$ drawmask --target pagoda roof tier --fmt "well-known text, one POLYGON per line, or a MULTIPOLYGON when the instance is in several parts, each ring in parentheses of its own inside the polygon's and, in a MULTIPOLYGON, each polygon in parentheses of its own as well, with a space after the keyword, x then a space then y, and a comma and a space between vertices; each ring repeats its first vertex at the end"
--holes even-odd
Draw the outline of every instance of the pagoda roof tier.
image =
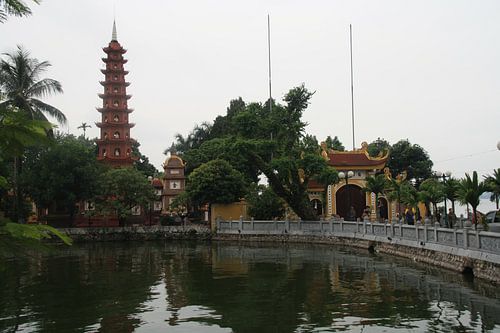
POLYGON ((118 62, 124 64, 128 62, 128 60, 123 58, 121 59, 102 58, 101 59, 102 61, 106 63, 111 62, 118 62))
POLYGON ((109 155, 111 156, 104 156, 106 157, 100 156, 99 157, 98 155, 97 160, 102 161, 108 160, 108 161, 117 163, 122 162, 127 162, 125 161, 133 162, 139 160, 139 157, 130 155, 131 156, 124 156, 126 157, 120 156, 112 156, 112 154, 109 155))
POLYGON ((107 107, 102 108, 96 107, 96 110, 101 113, 106 112, 124 112, 131 113, 135 110, 133 108, 121 109, 111 108, 109 107, 105 108, 107 107))
POLYGON ((334 167, 338 170, 379 170, 383 169, 389 157, 388 152, 384 155, 376 157, 372 157, 368 154, 367 145, 364 141, 361 149, 357 149, 353 151, 340 151, 330 150, 327 152, 324 148, 322 152, 323 157, 327 160, 328 164, 334 167))
POLYGON ((126 127, 131 128, 135 126, 135 123, 119 122, 96 122, 95 125, 100 128, 111 127, 126 127))
MULTIPOLYGON (((120 44, 116 42, 118 44, 114 46, 116 47, 110 46, 104 47, 102 48, 104 52, 108 54, 110 53, 117 52, 123 54, 127 52, 127 50, 123 48, 120 44)), ((111 46, 111 43, 110 44, 111 46)))
POLYGON ((98 96, 103 99, 107 97, 111 97, 126 98, 127 100, 131 98, 133 96, 129 94, 125 95, 124 95, 120 93, 99 93, 98 96))
POLYGON ((109 142, 109 143, 126 142, 131 144, 135 143, 135 140, 131 138, 114 138, 111 136, 110 138, 109 135, 107 139, 97 139, 96 141, 100 143, 104 143, 109 142))
POLYGON ((129 72, 129 71, 121 69, 115 69, 109 68, 111 69, 101 69, 101 72, 104 74, 111 73, 127 75, 129 72))
POLYGON ((98 82, 103 86, 112 85, 122 85, 129 86, 130 84, 130 82, 122 81, 102 81, 98 82))

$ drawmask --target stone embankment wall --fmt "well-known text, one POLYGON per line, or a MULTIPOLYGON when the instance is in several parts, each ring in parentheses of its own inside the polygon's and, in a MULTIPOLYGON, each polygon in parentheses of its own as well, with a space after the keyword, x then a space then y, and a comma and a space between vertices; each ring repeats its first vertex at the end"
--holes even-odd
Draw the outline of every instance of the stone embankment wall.
POLYGON ((500 233, 477 231, 469 228, 459 229, 450 229, 442 228, 437 225, 411 225, 387 224, 364 222, 347 222, 338 220, 324 221, 299 222, 283 221, 217 221, 217 232, 212 239, 217 240, 263 241, 284 242, 308 242, 345 245, 364 248, 374 251, 405 257, 413 260, 464 273, 473 273, 475 277, 485 279, 493 282, 500 283, 500 233))
POLYGON ((158 240, 173 239, 196 240, 208 240, 212 237, 209 227, 200 225, 187 225, 185 226, 145 226, 123 227, 70 228, 58 229, 70 236, 74 242, 99 241, 115 241, 138 240, 158 240))

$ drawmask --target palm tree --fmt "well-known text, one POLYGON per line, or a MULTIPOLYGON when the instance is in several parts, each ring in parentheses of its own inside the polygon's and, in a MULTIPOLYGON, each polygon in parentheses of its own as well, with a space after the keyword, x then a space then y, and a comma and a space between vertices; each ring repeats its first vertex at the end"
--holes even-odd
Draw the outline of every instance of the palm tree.
POLYGON ((85 122, 82 122, 82 124, 76 128, 81 129, 83 129, 84 135, 84 140, 86 136, 86 130, 87 128, 91 128, 91 125, 89 125, 85 122))
POLYGON ((461 202, 469 204, 472 208, 475 225, 476 230, 477 228, 477 207, 480 202, 480 197, 483 193, 487 191, 487 185, 483 182, 478 181, 477 171, 473 171, 472 179, 466 172, 464 179, 460 183, 460 187, 458 193, 459 198, 461 202))
MULTIPOLYGON (((0 0, 0 24, 6 21, 8 15, 12 15, 21 17, 22 16, 26 16, 31 14, 31 10, 23 1, 19 0, 0 0)), ((39 3, 39 0, 32 0, 37 4, 39 3)))
POLYGON ((416 213, 417 211, 418 213, 418 205, 422 200, 422 196, 420 192, 416 190, 416 188, 412 185, 408 183, 401 188, 401 202, 407 206, 414 209, 416 213))
POLYGON ((17 51, 11 54, 4 54, 7 58, 0 61, 0 86, 3 93, 4 100, 0 102, 0 107, 16 107, 21 112, 27 115, 34 120, 42 120, 47 121, 46 115, 53 117, 61 124, 66 124, 66 117, 60 110, 50 105, 43 102, 38 98, 50 95, 54 93, 63 93, 61 85, 58 81, 47 78, 39 79, 40 75, 51 66, 49 62, 45 61, 39 62, 36 58, 31 58, 29 52, 18 46, 17 51))
POLYGON ((451 178, 444 182, 444 194, 446 198, 447 199, 451 201, 453 213, 455 213, 455 202, 458 198, 458 192, 460 187, 460 183, 457 179, 453 178, 451 178))
MULTIPOLYGON (((54 107, 41 101, 38 97, 44 97, 51 94, 63 92, 59 82, 50 78, 39 79, 40 75, 51 65, 48 61, 39 62, 36 58, 31 58, 29 53, 18 46, 17 51, 11 54, 4 54, 7 59, 2 59, 0 63, 0 92, 0 109, 14 110, 29 119, 35 121, 47 121, 46 114, 56 119, 60 124, 66 124, 66 117, 61 111, 54 107)), ((19 155, 14 158, 14 175, 13 180, 14 184, 15 200, 14 209, 18 222, 22 219, 19 208, 22 202, 22 193, 18 180, 18 176, 21 169, 22 160, 19 155)))
MULTIPOLYGON (((364 188, 363 187, 363 191, 370 193, 374 193, 375 195, 375 204, 378 205, 379 197, 379 195, 384 193, 384 191, 387 187, 387 181, 384 174, 378 174, 380 175, 366 177, 366 184, 364 188)), ((377 206, 376 208, 376 220, 378 221, 380 217, 379 210, 377 206)))
POLYGON ((398 205, 398 210, 399 218, 402 218, 401 203, 401 199, 403 188, 403 187, 407 185, 407 181, 405 180, 401 180, 392 178, 388 178, 390 179, 387 179, 387 185, 385 190, 383 191, 386 193, 387 197, 390 201, 397 201, 398 205))
POLYGON ((485 176, 485 182, 488 188, 488 191, 492 193, 491 197, 490 198, 491 201, 496 203, 496 207, 497 211, 499 209, 500 189, 500 168, 497 169, 493 171, 493 175, 489 175, 485 176))
POLYGON ((444 185, 437 180, 432 178, 429 178, 422 182, 419 187, 422 198, 424 202, 432 204, 434 213, 433 216, 433 221, 436 222, 436 216, 438 211, 437 207, 437 203, 442 201, 444 198, 444 185))

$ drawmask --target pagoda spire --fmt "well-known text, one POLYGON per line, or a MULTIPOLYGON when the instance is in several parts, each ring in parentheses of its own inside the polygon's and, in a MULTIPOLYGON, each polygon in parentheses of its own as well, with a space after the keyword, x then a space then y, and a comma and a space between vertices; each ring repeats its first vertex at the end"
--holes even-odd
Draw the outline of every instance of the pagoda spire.
POLYGON ((117 41, 117 37, 116 24, 114 19, 113 24, 112 34, 112 38, 111 40, 113 41, 117 41))

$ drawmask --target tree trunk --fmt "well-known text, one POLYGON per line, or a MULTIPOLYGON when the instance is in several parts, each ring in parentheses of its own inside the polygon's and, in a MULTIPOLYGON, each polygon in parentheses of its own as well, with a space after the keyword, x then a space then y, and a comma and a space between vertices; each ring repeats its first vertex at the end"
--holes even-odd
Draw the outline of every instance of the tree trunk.
POLYGON ((378 198, 378 193, 375 193, 375 205, 376 217, 376 221, 379 222, 380 216, 379 208, 378 206, 379 202, 378 200, 379 196, 378 198))

